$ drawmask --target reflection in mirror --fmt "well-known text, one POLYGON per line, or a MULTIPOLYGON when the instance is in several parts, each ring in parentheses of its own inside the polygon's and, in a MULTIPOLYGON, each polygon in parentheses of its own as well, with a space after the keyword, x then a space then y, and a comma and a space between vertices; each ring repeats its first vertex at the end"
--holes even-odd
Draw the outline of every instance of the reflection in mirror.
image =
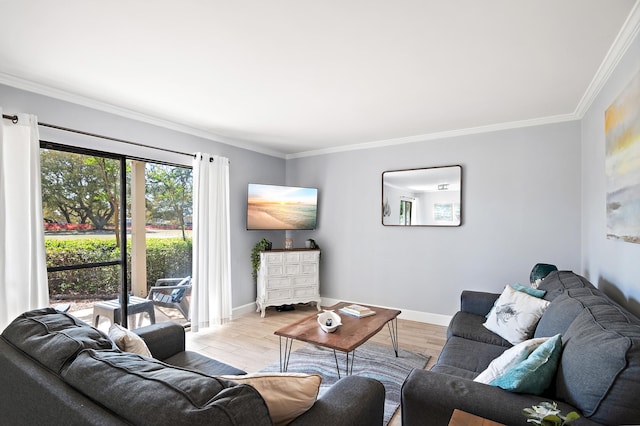
POLYGON ((404 170, 386 171, 382 173, 382 224, 390 226, 461 226, 462 166, 450 166, 404 170))

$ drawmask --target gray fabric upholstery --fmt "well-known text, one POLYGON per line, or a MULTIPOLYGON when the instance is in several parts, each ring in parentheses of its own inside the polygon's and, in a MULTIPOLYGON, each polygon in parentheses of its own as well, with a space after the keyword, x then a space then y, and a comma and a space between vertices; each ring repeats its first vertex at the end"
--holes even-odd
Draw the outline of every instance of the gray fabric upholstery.
POLYGON ((487 315, 500 295, 501 294, 464 290, 461 294, 461 306, 460 311, 481 316, 487 315))
POLYGON ((591 300, 591 304, 604 303, 608 303, 597 290, 589 288, 577 288, 567 290, 556 297, 548 307, 545 313, 539 322, 533 337, 550 337, 559 333, 564 335, 571 324, 584 309, 585 305, 582 300, 591 300))
POLYGON ((541 283, 537 289, 546 290, 546 294, 542 297, 546 300, 551 301, 564 292, 569 289, 578 288, 588 288, 595 289, 595 287, 586 279, 570 271, 554 271, 549 274, 541 283))
POLYGON ((0 424, 15 426, 48 425, 83 426, 89 425, 104 426, 124 425, 129 423, 110 410, 89 399, 83 394, 61 380, 58 374, 45 367, 8 342, 0 336, 0 424))
POLYGON ((482 324, 488 319, 484 316, 469 313, 462 311, 458 311, 453 317, 447 330, 447 337, 455 336, 467 339, 499 346, 507 348, 512 346, 512 344, 498 335, 487 329, 482 324))
POLYGON ((181 367, 211 375, 239 375, 246 374, 246 372, 237 368, 192 351, 182 351, 164 360, 168 364, 175 366, 181 367))
POLYGON ((552 385, 540 396, 507 392, 497 387, 474 382, 473 379, 507 348, 500 345, 499 336, 486 336, 481 313, 490 299, 485 292, 464 292, 463 300, 465 307, 452 318, 448 331, 448 337, 436 364, 430 371, 415 371, 406 379, 402 393, 402 410, 403 426, 420 425, 427 421, 431 425, 446 425, 455 407, 509 425, 526 424, 526 418, 520 414, 522 409, 545 400, 557 401, 564 412, 578 411, 582 417, 573 425, 592 424, 618 425, 625 424, 640 424, 640 405, 636 401, 640 391, 640 320, 607 297, 583 277, 568 271, 557 271, 549 274, 540 284, 539 288, 547 292, 543 298, 551 302, 537 325, 534 337, 550 337, 557 334, 562 334, 563 350, 552 385))
POLYGON ((51 308, 47 308, 28 312, 19 316, 3 331, 2 335, 6 340, 56 373, 60 373, 63 368, 74 359, 81 350, 89 348, 98 349, 117 349, 112 341, 105 334, 68 314, 57 311, 51 308))
POLYGON ((636 399, 640 392, 640 326, 637 319, 612 303, 590 306, 582 311, 568 329, 564 337, 564 347, 561 361, 556 380, 556 390, 558 397, 576 406, 586 416, 596 421, 609 424, 638 424, 640 420, 640 406, 636 399))
POLYGON ((447 341, 438 358, 437 364, 460 368, 469 371, 474 372, 478 374, 487 368, 491 361, 502 354, 508 348, 501 346, 488 344, 484 342, 475 341, 456 336, 451 336, 447 341))
MULTIPOLYGON (((533 395, 509 393, 499 388, 479 383, 452 375, 438 372, 415 369, 409 375, 402 388, 401 405, 402 426, 447 426, 455 408, 510 426, 520 426, 531 425, 521 413, 523 408, 539 404, 542 397, 533 395)), ((582 418, 571 424, 575 426, 598 425, 588 419, 582 418)), ((571 406, 558 400, 558 405, 564 413, 574 410, 571 406)))
MULTIPOLYGON (((59 424, 69 425, 182 424, 170 411, 189 410, 189 424, 272 424, 264 416, 266 408, 253 409, 257 397, 264 406, 263 398, 250 386, 233 384, 210 377, 214 374, 240 374, 244 371, 193 352, 185 352, 185 329, 176 323, 155 324, 135 330, 145 341, 154 356, 178 364, 183 368, 140 356, 119 351, 104 334, 70 315, 60 313, 52 309, 43 309, 23 314, 0 335, 0 390, 1 423, 14 425, 59 424), (223 385, 220 392, 203 404, 207 388, 213 392, 212 383, 223 385), (169 401, 154 399, 159 393, 168 397, 169 401), (198 408, 187 408, 195 401, 198 408), (38 358, 50 365, 41 364, 38 358), (63 381, 62 374, 70 383, 63 381)), ((348 376, 332 386, 306 413, 295 420, 297 426, 327 425, 327 418, 335 425, 381 425, 384 411, 384 388, 380 382, 369 378, 348 376)))
POLYGON ((132 330, 139 335, 145 342, 153 357, 160 360, 164 360, 172 356, 185 350, 185 332, 182 326, 173 322, 163 322, 132 330))
POLYGON ((94 400, 98 400, 109 409, 116 411, 127 420, 137 425, 156 425, 160 423, 176 425, 206 424, 227 425, 271 425, 268 409, 263 399, 255 389, 247 385, 240 385, 188 370, 170 366, 157 360, 130 353, 119 353, 107 351, 97 351, 89 349, 82 351, 65 371, 62 376, 64 380, 94 400))
POLYGON ((312 424, 316 425, 347 426, 366 426, 382 424, 384 415, 385 388, 380 382, 357 376, 349 376, 338 381, 317 400, 313 408, 295 419, 289 426, 298 426, 312 424), (356 412, 351 401, 359 401, 356 412))

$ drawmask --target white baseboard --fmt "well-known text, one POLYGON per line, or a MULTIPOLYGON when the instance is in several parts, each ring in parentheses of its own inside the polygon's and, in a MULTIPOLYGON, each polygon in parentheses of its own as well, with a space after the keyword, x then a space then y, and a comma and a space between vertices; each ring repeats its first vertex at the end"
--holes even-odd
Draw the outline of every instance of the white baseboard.
POLYGON ((251 302, 253 303, 246 304, 232 309, 232 315, 233 317, 241 315, 252 312, 257 312, 257 306, 255 302, 251 302))
MULTIPOLYGON (((405 309, 397 307, 382 306, 376 304, 376 305, 384 308, 401 310, 402 312, 398 318, 406 320, 414 321, 438 325, 444 326, 448 326, 451 320, 452 316, 405 309)), ((322 306, 331 306, 345 300, 341 300, 322 297, 322 306)), ((346 301, 350 303, 367 304, 366 302, 350 301, 346 301)))
MULTIPOLYGON (((426 323, 444 326, 448 326, 451 320, 452 316, 425 312, 412 310, 408 310, 396 307, 381 306, 381 307, 391 309, 398 309, 402 311, 399 317, 401 319, 426 323)), ((234 308, 233 307, 232 316, 237 316, 252 312, 257 312, 257 305, 253 302, 234 308)), ((342 300, 327 298, 322 298, 322 306, 331 306, 340 302, 342 300)), ((351 303, 368 304, 364 302, 350 301, 348 302, 351 303)))

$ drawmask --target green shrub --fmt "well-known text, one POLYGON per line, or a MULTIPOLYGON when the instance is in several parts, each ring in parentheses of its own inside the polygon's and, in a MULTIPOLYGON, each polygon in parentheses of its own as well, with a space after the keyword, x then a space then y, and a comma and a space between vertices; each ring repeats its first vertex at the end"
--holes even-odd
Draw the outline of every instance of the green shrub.
MULTIPOLYGON (((48 272, 50 296, 90 296, 98 298, 104 297, 109 298, 120 293, 120 265, 108 266, 53 272, 48 272)), ((146 244, 147 287, 153 286, 158 278, 177 277, 183 277, 191 274, 192 264, 192 240, 185 241, 180 238, 168 238, 164 239, 147 239, 146 244)), ((50 239, 45 240, 47 267, 114 261, 119 260, 120 250, 115 245, 115 240, 93 239, 82 238, 74 240, 50 239)), ((127 282, 130 283, 131 258, 127 254, 127 282)), ((130 241, 128 241, 127 252, 130 253, 130 241)))

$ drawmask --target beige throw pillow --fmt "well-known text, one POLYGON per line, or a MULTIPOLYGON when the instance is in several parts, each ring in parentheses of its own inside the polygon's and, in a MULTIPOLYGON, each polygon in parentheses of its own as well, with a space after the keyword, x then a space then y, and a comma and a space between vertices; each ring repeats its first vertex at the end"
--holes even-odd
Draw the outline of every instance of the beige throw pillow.
POLYGON ((143 339, 136 334, 118 324, 114 323, 110 328, 108 334, 110 339, 114 341, 118 348, 123 351, 137 354, 149 357, 153 357, 143 339))
POLYGON ((285 425, 289 423, 312 407, 316 400, 322 379, 320 375, 312 375, 297 373, 255 373, 244 375, 230 375, 218 376, 219 378, 232 381, 241 384, 249 384, 259 392, 265 401, 273 422, 276 426, 285 425))

